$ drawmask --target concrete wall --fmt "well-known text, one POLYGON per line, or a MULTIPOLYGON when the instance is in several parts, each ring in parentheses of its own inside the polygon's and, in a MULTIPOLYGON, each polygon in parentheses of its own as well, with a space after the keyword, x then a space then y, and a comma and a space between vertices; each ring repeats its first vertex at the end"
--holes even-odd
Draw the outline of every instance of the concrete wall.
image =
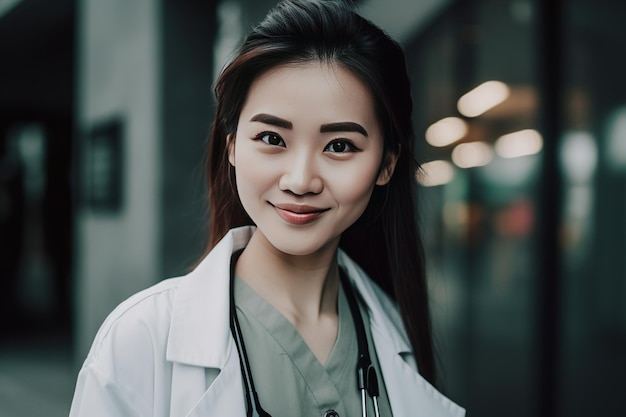
MULTIPOLYGON (((122 204, 118 212, 98 213, 79 201, 76 215, 75 320, 76 354, 79 359, 84 358, 95 333, 105 317, 116 305, 130 294, 159 280, 158 256, 160 236, 158 227, 160 170, 158 165, 160 136, 158 127, 159 105, 158 89, 159 73, 159 0, 128 1, 124 0, 81 0, 77 2, 78 41, 77 122, 79 167, 84 167, 89 150, 88 132, 97 125, 116 117, 122 122, 122 161, 123 171, 122 204)), ((79 169, 77 185, 83 195, 85 191, 81 180, 86 173, 79 169)))

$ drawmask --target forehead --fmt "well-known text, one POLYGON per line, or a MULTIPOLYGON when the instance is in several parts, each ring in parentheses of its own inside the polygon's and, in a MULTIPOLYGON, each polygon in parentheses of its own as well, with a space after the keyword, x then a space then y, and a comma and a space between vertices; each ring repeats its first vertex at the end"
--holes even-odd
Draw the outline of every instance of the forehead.
POLYGON ((241 119, 249 119, 248 115, 264 112, 291 119, 296 122, 303 117, 325 123, 330 121, 351 120, 371 124, 377 124, 374 108, 373 98, 368 87, 352 72, 337 64, 314 61, 304 63, 288 64, 273 68, 263 73, 252 83, 241 113, 241 119))

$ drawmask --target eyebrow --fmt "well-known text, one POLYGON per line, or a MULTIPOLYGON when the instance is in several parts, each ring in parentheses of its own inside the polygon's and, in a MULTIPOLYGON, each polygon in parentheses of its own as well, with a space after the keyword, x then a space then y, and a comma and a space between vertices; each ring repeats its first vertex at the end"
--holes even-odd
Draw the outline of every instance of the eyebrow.
POLYGON ((256 122, 260 122, 271 125, 287 129, 293 129, 293 124, 289 121, 276 116, 271 115, 263 113, 261 113, 253 116, 250 121, 256 122))
POLYGON ((332 123, 322 125, 320 129, 320 133, 337 132, 356 132, 361 134, 366 137, 368 137, 368 134, 364 127, 357 123, 351 122, 338 122, 332 123))
MULTIPOLYGON (((351 122, 336 122, 334 123, 323 124, 320 128, 320 133, 345 132, 357 132, 368 138, 368 134, 364 127, 357 123, 351 122)), ((259 122, 283 128, 288 129, 293 129, 293 123, 284 119, 273 115, 262 113, 260 113, 253 116, 249 121, 255 122, 259 122)))

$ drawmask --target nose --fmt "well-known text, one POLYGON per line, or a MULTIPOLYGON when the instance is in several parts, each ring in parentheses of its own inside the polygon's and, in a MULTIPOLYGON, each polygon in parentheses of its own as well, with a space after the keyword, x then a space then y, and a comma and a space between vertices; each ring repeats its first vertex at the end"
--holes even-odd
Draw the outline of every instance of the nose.
POLYGON ((323 190, 323 181, 319 172, 319 168, 314 158, 308 152, 303 152, 297 155, 291 155, 290 161, 286 165, 285 169, 279 181, 279 188, 283 191, 287 191, 297 195, 318 194, 323 190))

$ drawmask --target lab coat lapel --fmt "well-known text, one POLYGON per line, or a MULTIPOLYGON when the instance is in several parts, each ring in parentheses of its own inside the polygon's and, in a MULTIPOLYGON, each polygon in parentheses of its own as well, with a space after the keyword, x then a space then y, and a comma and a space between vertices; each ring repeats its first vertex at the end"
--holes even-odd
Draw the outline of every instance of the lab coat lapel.
MULTIPOLYGON (((238 355, 232 343, 227 362, 205 392, 194 404, 193 408, 186 414, 180 413, 171 415, 177 415, 189 417, 228 416, 245 416, 246 412, 242 378, 238 355)), ((204 372, 198 375, 197 370, 204 371, 201 367, 188 370, 192 373, 196 371, 194 378, 203 378, 200 382, 200 386, 204 386, 206 379, 204 372)), ((182 390, 187 387, 181 385, 182 390)))
POLYGON ((402 320, 395 306, 387 296, 369 279, 361 268, 356 264, 344 253, 340 250, 338 259, 340 264, 346 271, 368 309, 373 340, 384 380, 393 414, 397 416, 458 417, 465 416, 465 410, 457 405, 440 393, 421 376, 418 372, 410 344, 402 326, 402 320))
POLYGON ((392 411, 394 416, 455 417, 461 417, 465 415, 465 410, 454 403, 435 389, 408 363, 398 353, 388 341, 388 335, 379 330, 373 330, 372 335, 374 340, 380 365, 392 411))
POLYGON ((209 368, 222 368, 227 359, 230 347, 233 342, 230 330, 230 259, 233 251, 243 248, 248 241, 254 229, 250 227, 242 227, 234 230, 227 234, 202 262, 181 282, 175 298, 167 347, 167 360, 169 361, 209 368))
POLYGON ((177 291, 173 308, 166 357, 172 363, 172 374, 170 416, 245 416, 245 405, 239 358, 230 330, 230 307, 229 303, 230 283, 230 259, 233 252, 244 247, 255 229, 250 227, 242 227, 234 230, 227 234, 202 262, 182 281, 177 291))

